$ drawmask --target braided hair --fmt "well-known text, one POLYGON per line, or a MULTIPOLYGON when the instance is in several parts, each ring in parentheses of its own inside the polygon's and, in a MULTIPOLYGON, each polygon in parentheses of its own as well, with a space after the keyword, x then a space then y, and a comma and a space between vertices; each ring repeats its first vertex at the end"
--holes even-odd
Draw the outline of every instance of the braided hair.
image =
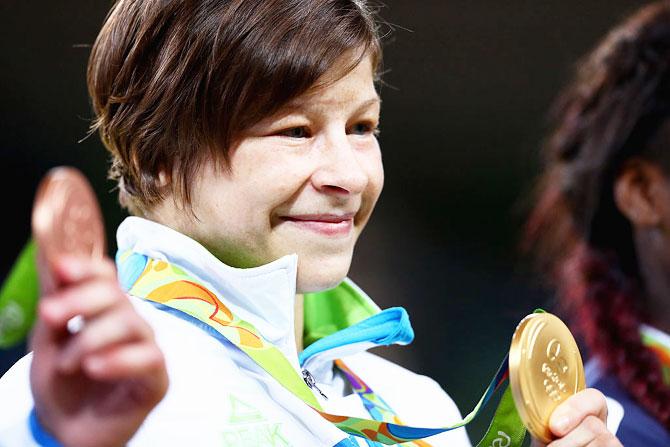
POLYGON ((553 129, 545 143, 544 152, 545 169, 538 186, 538 199, 527 223, 527 247, 534 250, 540 265, 557 291, 559 302, 588 349, 634 399, 666 428, 670 430, 670 389, 663 381, 660 363, 654 354, 642 344, 639 325, 647 321, 645 287, 640 274, 631 224, 619 210, 614 202, 614 184, 624 162, 632 157, 641 157, 659 165, 666 173, 670 173, 670 154, 666 153, 670 140, 670 2, 664 1, 646 6, 609 33, 579 65, 575 79, 560 95, 551 114, 553 129))

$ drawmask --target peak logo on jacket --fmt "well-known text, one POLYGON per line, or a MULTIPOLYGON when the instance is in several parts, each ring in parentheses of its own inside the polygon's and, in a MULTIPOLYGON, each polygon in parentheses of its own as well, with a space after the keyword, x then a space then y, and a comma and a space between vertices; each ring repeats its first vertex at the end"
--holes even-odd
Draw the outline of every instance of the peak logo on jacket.
POLYGON ((227 422, 227 429, 222 434, 224 447, 244 445, 251 447, 287 447, 291 445, 281 433, 281 423, 268 422, 266 418, 258 409, 251 405, 232 395, 229 396, 230 410, 230 416, 227 422))

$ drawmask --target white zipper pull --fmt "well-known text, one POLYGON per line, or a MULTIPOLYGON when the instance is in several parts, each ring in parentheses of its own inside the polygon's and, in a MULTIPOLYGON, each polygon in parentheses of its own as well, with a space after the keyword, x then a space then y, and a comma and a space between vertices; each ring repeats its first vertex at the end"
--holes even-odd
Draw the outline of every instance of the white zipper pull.
POLYGON ((328 397, 317 387, 316 382, 314 378, 310 372, 306 369, 302 370, 303 379, 307 385, 310 389, 314 389, 319 392, 319 393, 324 399, 328 400, 328 397))

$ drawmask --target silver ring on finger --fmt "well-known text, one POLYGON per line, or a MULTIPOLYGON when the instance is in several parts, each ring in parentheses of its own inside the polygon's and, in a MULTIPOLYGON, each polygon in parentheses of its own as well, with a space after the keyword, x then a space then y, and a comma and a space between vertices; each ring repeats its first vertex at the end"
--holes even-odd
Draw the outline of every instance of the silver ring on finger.
POLYGON ((75 335, 81 331, 85 325, 85 321, 82 315, 76 315, 68 320, 66 326, 67 330, 70 335, 75 335))

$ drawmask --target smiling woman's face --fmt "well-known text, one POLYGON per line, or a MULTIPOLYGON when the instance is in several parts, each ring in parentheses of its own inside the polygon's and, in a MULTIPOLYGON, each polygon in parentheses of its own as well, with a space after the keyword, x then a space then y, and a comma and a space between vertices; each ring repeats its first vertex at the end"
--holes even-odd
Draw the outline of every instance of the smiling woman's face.
MULTIPOLYGON (((335 286, 345 277, 349 269, 355 243, 368 220, 381 191, 384 177, 380 151, 375 133, 379 120, 380 102, 373 83, 373 70, 370 58, 366 57, 346 76, 319 89, 314 89, 299 97, 274 115, 249 129, 231 151, 228 171, 218 168, 215 163, 207 163, 193 183, 192 205, 197 220, 189 217, 169 198, 151 212, 149 216, 199 241, 226 264, 238 267, 257 266, 295 252, 298 256, 298 292, 322 290, 335 286)), ((328 72, 323 81, 337 74, 328 72)))

